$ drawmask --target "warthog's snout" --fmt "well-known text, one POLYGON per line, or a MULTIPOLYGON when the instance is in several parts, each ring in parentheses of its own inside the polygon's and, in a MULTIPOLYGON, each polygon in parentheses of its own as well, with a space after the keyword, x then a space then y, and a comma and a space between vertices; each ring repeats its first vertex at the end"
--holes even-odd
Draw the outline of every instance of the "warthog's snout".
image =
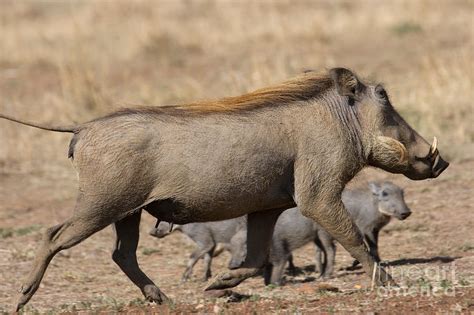
POLYGON ((432 178, 435 178, 439 176, 449 165, 449 163, 442 159, 440 155, 437 155, 437 156, 434 163, 433 162, 432 171, 432 178))
POLYGON ((411 211, 407 211, 409 212, 405 212, 400 214, 398 219, 403 220, 407 219, 411 214, 411 211))
POLYGON ((449 165, 449 163, 442 159, 440 155, 437 147, 438 141, 436 137, 434 137, 432 145, 430 146, 430 150, 428 156, 428 157, 432 162, 431 177, 434 178, 438 177, 449 165))
MULTIPOLYGON (((415 159, 411 159, 411 164, 409 170, 404 175, 411 179, 416 180, 421 180, 429 178, 435 178, 439 176, 449 165, 441 156, 439 152, 437 147, 438 141, 435 137, 430 147, 427 155, 423 157, 419 157, 415 153, 415 159)), ((415 146, 419 152, 424 151, 428 143, 420 137, 419 144, 415 146)))

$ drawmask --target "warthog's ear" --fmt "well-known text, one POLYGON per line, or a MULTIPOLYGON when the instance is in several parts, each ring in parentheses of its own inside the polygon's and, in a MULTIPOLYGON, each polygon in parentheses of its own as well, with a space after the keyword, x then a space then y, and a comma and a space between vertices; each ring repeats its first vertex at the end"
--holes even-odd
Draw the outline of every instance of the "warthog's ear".
POLYGON ((381 186, 378 183, 374 182, 370 181, 372 182, 369 182, 369 188, 373 195, 377 195, 379 194, 381 190, 381 186))
POLYGON ((370 155, 371 164, 391 172, 403 172, 408 166, 408 152, 405 146, 400 142, 392 138, 383 136, 378 136, 375 142, 372 147, 370 155))
POLYGON ((364 86, 359 80, 355 74, 349 70, 344 68, 334 68, 329 71, 331 77, 335 84, 336 88, 338 92, 341 96, 348 96, 354 99, 359 99, 359 94, 364 90, 364 86))

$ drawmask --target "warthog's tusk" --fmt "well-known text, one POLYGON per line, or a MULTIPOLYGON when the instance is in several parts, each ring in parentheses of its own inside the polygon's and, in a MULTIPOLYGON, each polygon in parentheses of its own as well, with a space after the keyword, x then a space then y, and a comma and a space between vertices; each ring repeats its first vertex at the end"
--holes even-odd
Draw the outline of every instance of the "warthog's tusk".
POLYGON ((436 137, 434 137, 432 145, 431 145, 429 154, 430 156, 434 155, 437 150, 437 147, 438 141, 436 137))

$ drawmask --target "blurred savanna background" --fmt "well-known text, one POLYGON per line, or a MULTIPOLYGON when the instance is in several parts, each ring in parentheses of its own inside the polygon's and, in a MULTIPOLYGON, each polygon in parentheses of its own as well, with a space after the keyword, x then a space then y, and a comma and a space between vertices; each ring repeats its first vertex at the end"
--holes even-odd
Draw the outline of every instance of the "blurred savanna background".
MULTIPOLYGON (((119 108, 143 105, 166 105, 236 95, 285 80, 309 69, 321 71, 340 66, 351 68, 363 78, 384 83, 394 105, 414 128, 429 141, 436 135, 442 155, 453 164, 450 173, 436 185, 408 183, 408 192, 412 194, 411 206, 423 204, 444 209, 447 216, 453 211, 448 204, 455 204, 461 213, 445 232, 456 231, 454 246, 441 236, 435 241, 432 236, 439 232, 433 225, 425 226, 433 214, 419 210, 421 214, 408 229, 410 235, 403 244, 419 242, 420 246, 396 247, 385 252, 411 256, 415 252, 433 256, 445 254, 473 255, 474 244, 464 238, 473 226, 462 227, 472 216, 472 198, 474 143, 473 87, 474 45, 474 1, 470 0, 382 0, 340 1, 324 0, 270 1, 232 0, 212 1, 196 0, 76 1, 0 0, 0 112, 25 120, 63 125, 87 121, 119 108), (449 191, 448 187, 457 187, 445 198, 446 204, 438 205, 437 193, 449 191)), ((74 203, 76 174, 66 156, 70 135, 43 131, 0 120, 0 257, 0 268, 9 274, 0 277, 0 310, 6 310, 29 264, 44 227, 60 222, 69 216, 74 203)), ((108 252, 112 239, 109 231, 82 247, 57 258, 59 268, 54 265, 32 303, 42 311, 59 303, 81 302, 79 309, 108 305, 124 305, 140 294, 111 261, 108 252), (106 297, 111 287, 121 288, 116 295, 106 297), (100 281, 91 274, 90 266, 102 276, 100 281)), ((172 284, 174 278, 178 281, 186 254, 180 251, 178 265, 168 264, 168 274, 164 273, 166 292, 179 301, 184 299, 194 305, 188 310, 217 311, 197 298, 186 300, 172 284)), ((141 260, 163 270, 165 265, 153 262, 166 253, 177 255, 176 248, 160 246, 146 238, 144 247, 140 247, 141 260)), ((394 229, 389 236, 395 244, 405 230, 394 229)), ((204 285, 185 287, 191 295, 204 285)), ((461 305, 461 309, 474 305, 456 301, 452 305, 461 305)), ((359 283, 356 275, 344 282, 359 283)), ((335 310, 369 310, 363 307, 335 310)), ((255 282, 255 288, 261 288, 261 282, 255 282)), ((471 260, 466 270, 474 268, 471 260)), ((312 252, 306 256, 311 263, 312 252)), ((395 305, 392 311, 402 310, 395 305)), ((219 266, 226 267, 223 259, 219 266)))

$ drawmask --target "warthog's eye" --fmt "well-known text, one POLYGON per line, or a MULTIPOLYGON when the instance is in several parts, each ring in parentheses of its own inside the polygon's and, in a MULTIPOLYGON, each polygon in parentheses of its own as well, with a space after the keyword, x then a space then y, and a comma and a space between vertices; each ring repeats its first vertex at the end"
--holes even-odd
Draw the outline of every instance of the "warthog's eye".
POLYGON ((383 190, 382 195, 383 197, 387 197, 388 195, 388 193, 384 191, 383 190))
POLYGON ((381 85, 377 85, 375 89, 375 93, 378 98, 383 100, 387 100, 388 98, 387 94, 385 90, 381 85))

